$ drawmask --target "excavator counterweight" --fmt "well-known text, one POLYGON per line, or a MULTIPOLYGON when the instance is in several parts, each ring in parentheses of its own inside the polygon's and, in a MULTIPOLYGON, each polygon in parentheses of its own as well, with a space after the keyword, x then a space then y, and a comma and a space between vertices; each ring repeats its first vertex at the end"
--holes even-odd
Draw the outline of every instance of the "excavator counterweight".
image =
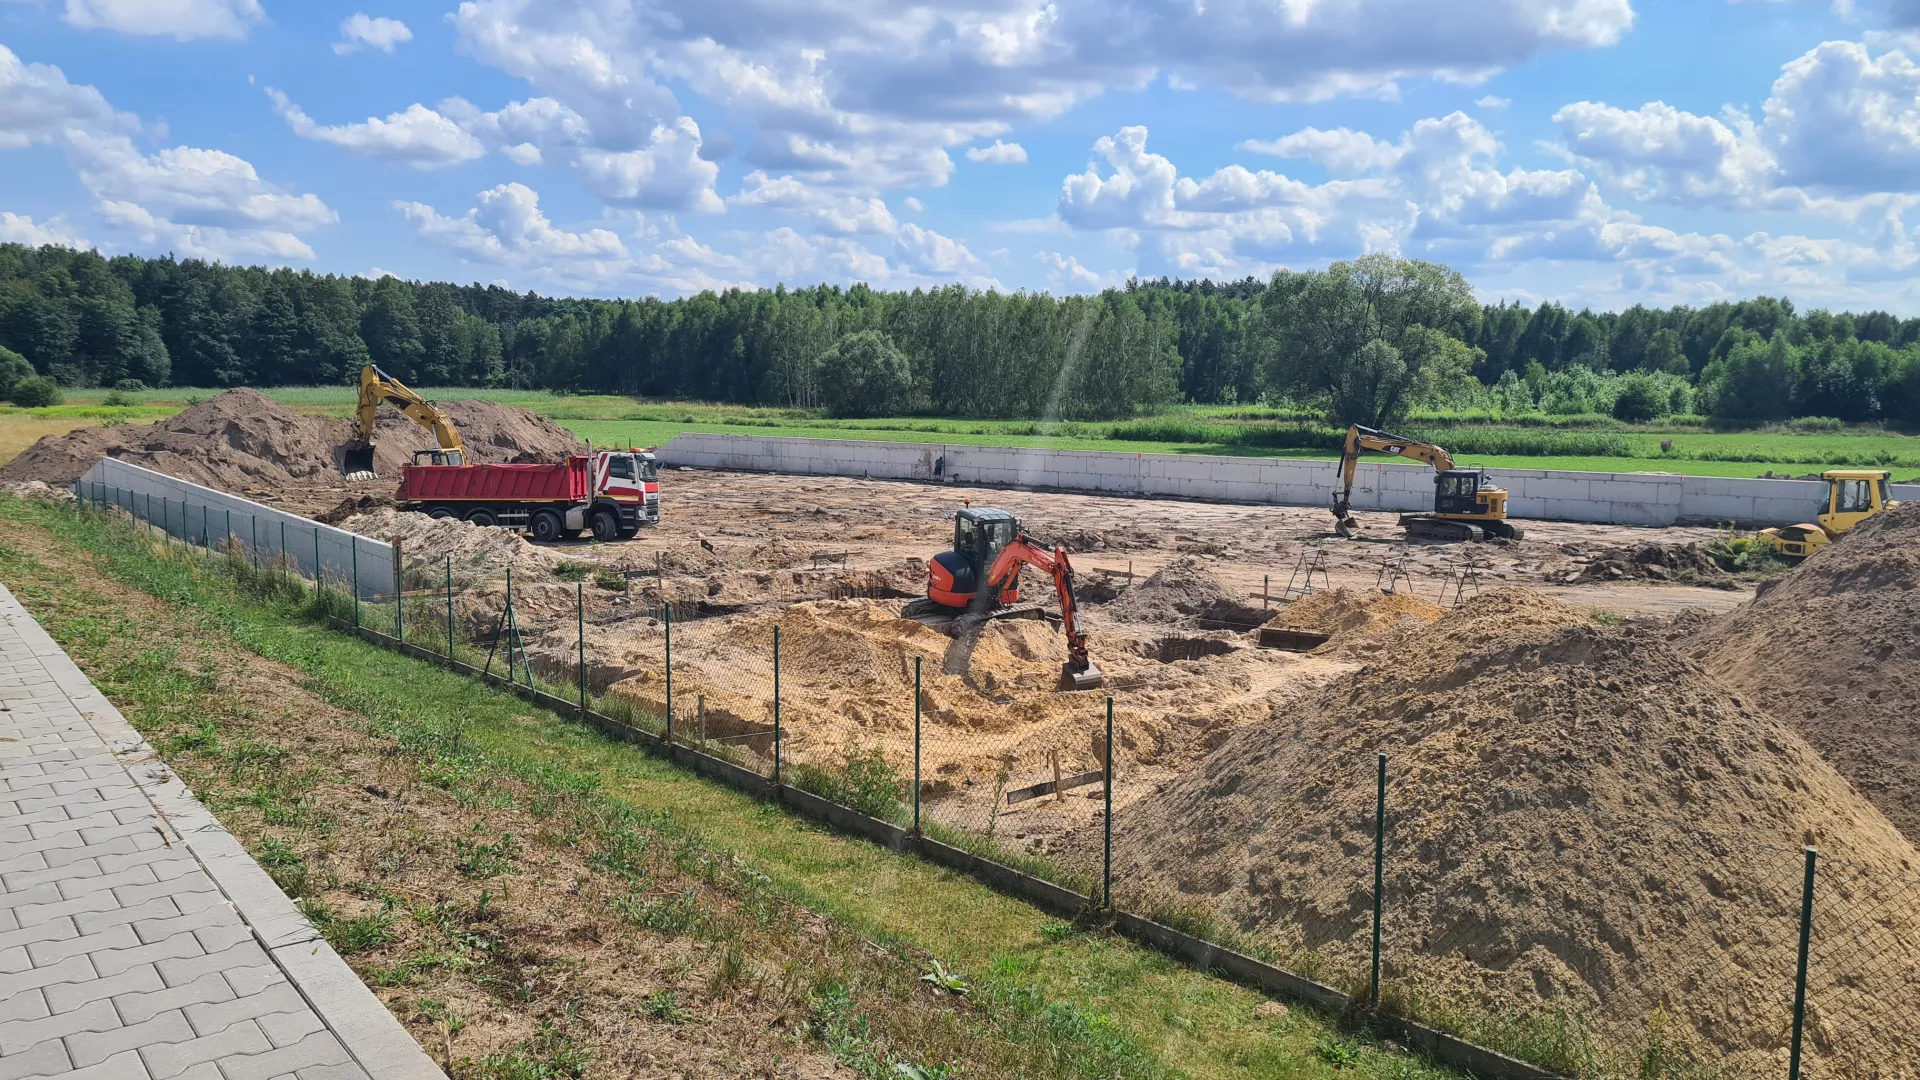
POLYGON ((365 365, 361 372, 356 416, 358 441, 344 450, 341 471, 351 479, 368 479, 374 476, 375 454, 373 442, 379 405, 384 402, 394 405, 417 423, 434 431, 438 449, 420 452, 416 457, 424 459, 421 463, 440 465, 464 465, 463 443, 450 419, 411 389, 373 365, 365 365))

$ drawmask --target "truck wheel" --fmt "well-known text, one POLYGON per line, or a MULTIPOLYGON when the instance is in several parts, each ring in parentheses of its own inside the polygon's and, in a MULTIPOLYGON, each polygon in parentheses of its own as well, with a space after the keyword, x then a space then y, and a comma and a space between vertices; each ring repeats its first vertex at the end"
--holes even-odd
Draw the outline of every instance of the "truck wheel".
POLYGON ((451 519, 457 516, 454 510, 448 507, 443 506, 433 507, 429 514, 430 518, 435 519, 451 519))
POLYGON ((618 538, 619 530, 617 517, 609 511, 601 510, 594 513, 590 520, 592 532, 596 540, 602 542, 613 542, 618 538))
POLYGON ((468 522, 479 526, 490 527, 498 525, 498 519, 492 511, 483 508, 471 511, 466 518, 468 522))
POLYGON ((542 543, 553 543, 561 539, 565 524, 559 514, 551 510, 540 510, 533 515, 530 524, 530 532, 534 541, 542 543))

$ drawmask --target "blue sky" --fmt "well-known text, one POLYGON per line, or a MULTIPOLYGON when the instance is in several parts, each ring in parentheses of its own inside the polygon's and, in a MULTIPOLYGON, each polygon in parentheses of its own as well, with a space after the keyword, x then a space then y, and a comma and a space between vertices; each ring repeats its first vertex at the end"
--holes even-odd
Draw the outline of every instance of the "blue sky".
POLYGON ((482 0, 342 6, 269 0, 0 0, 0 240, 85 246, 598 295, 680 294, 705 288, 822 282, 1088 291, 1138 276, 1240 278, 1386 250, 1457 266, 1485 297, 1611 308, 1782 293, 1807 306, 1920 312, 1913 231, 1920 218, 1920 0, 988 0, 482 0))

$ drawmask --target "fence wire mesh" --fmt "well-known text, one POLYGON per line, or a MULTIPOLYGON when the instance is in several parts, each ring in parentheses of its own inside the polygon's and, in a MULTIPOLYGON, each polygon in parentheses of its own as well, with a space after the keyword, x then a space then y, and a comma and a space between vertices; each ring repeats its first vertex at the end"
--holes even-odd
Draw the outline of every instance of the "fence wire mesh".
MULTIPOLYGON (((1536 831, 1518 842, 1460 848, 1396 827, 1396 808, 1449 791, 1449 779, 1389 758, 1382 818, 1376 761, 1275 718, 1253 782, 1307 789, 1331 811, 1316 824, 1261 818, 1259 792, 1194 782, 1169 787, 1140 773, 1162 750, 1165 720, 1114 692, 1111 727, 1104 698, 999 675, 985 650, 1019 647, 1020 635, 967 635, 900 623, 892 608, 848 603, 877 625, 823 616, 823 605, 899 598, 899 584, 849 570, 832 556, 753 579, 776 598, 747 607, 685 566, 604 575, 555 566, 505 575, 442 551, 400 551, 398 583, 370 587, 323 548, 324 537, 226 508, 95 485, 77 493, 137 537, 219 560, 237 577, 314 599, 327 613, 661 734, 853 808, 1103 897, 1112 882, 1111 905, 1242 950, 1365 1000, 1574 1077, 1647 1080, 1789 1076, 1801 934, 1807 932, 1800 1076, 1816 1080, 1916 1080, 1920 1057, 1920 865, 1819 856, 1809 883, 1804 849, 1702 826, 1662 834, 1657 865, 1627 855, 1648 852, 1632 814, 1573 804, 1541 808, 1536 831), (1169 814, 1128 815, 1125 808, 1149 793, 1186 801, 1169 814), (1209 847, 1234 836, 1234 859, 1209 847), (875 648, 882 631, 907 646, 875 648)), ((347 553, 387 569, 392 547, 371 540, 347 553)), ((1162 647, 1205 649, 1208 630, 1162 647)), ((1283 593, 1276 575, 1257 597, 1283 593)))

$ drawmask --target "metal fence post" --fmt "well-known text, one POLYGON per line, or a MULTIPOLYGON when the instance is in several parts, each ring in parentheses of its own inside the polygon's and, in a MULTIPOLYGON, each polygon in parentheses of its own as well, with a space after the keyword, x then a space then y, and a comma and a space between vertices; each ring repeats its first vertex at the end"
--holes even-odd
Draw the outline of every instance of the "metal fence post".
POLYGON ((1112 861, 1113 771, 1113 699, 1110 695, 1105 698, 1106 721, 1104 755, 1103 875, 1102 906, 1111 912, 1112 861))
POLYGON ((1805 862, 1801 919, 1796 976, 1789 1069, 1789 1080, 1799 1080, 1801 1072, 1802 1045, 1806 1004, 1806 991, 1814 897, 1817 850, 1808 846, 1805 850, 1805 862))
POLYGON ((258 516, 249 513, 250 529, 249 557, 253 567, 256 571, 260 569, 258 531, 258 516))
POLYGON ((773 678, 774 690, 773 705, 774 727, 774 758, 773 779, 776 785, 781 782, 782 748, 780 682, 780 628, 776 625, 773 630, 773 678))
POLYGON ((669 600, 665 605, 664 617, 665 639, 665 655, 666 741, 668 745, 672 745, 674 733, 674 711, 672 685, 671 655, 672 623, 672 606, 669 600))
POLYGON ((922 735, 922 709, 921 698, 922 676, 922 657, 915 656, 914 717, 913 810, 913 829, 916 836, 921 835, 922 735))
POLYGON ((504 576, 506 580, 505 606, 502 616, 501 624, 507 635, 506 646, 508 668, 507 679, 510 685, 514 683, 514 660, 512 626, 513 592, 512 569, 509 565, 504 576))
POLYGON ((231 525, 231 515, 232 511, 230 507, 225 509, 225 534, 223 541, 229 555, 232 554, 231 550, 234 540, 234 536, 231 525))
POLYGON ((579 699, 582 719, 586 717, 588 704, 587 687, 587 673, 584 654, 584 582, 576 582, 577 633, 577 663, 579 683, 579 699))
POLYGON ((360 628, 360 608, 361 592, 358 571, 358 539, 356 535, 350 540, 353 602, 353 625, 356 631, 360 628))
POLYGON ((1369 1005, 1377 1011, 1380 1001, 1380 985, 1384 866, 1384 851, 1387 769, 1388 756, 1382 752, 1377 755, 1377 787, 1371 958, 1371 970, 1369 986, 1369 1005))
POLYGON ((315 564, 316 600, 324 600, 324 576, 322 566, 320 540, 320 528, 317 524, 313 529, 315 564))
POLYGON ((396 627, 396 641, 404 645, 404 624, 402 599, 404 590, 403 577, 403 551, 400 538, 396 536, 392 542, 393 584, 395 589, 396 627))
POLYGON ((203 539, 203 553, 210 553, 210 530, 209 517, 207 512, 208 508, 203 504, 202 511, 203 539))
POLYGON ((445 557, 445 589, 447 624, 447 658, 452 661, 455 655, 455 627, 454 606, 451 575, 451 556, 449 552, 445 557))
POLYGON ((280 523, 280 537, 279 552, 283 565, 283 582, 291 586, 291 578, 293 571, 289 554, 289 547, 287 542, 286 523, 283 519, 280 523))

